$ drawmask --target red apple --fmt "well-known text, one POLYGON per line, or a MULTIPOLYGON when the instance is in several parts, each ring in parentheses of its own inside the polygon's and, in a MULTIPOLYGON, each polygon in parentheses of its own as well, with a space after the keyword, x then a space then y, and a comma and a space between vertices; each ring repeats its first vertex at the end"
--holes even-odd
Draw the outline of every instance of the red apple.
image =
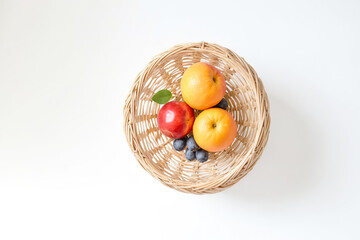
POLYGON ((181 138, 188 134, 192 129, 194 121, 194 112, 192 108, 188 106, 185 102, 176 101, 172 101, 165 104, 160 110, 158 114, 158 126, 162 133, 168 137, 176 139, 181 138))

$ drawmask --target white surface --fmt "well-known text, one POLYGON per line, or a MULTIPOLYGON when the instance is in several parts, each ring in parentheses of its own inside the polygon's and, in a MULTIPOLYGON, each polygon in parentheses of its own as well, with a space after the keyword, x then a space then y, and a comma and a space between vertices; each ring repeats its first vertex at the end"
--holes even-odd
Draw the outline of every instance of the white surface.
POLYGON ((360 164, 359 151, 359 111, 360 1, 229 1, 203 2, 183 1, 175 3, 168 1, 0 1, 0 239, 259 239, 359 239, 360 164), (136 75, 152 57, 179 42, 204 41, 218 43, 231 49, 247 59, 262 78, 270 99, 272 121, 270 138, 263 156, 250 174, 232 188, 219 194, 199 196, 180 193, 162 185, 143 170, 131 154, 122 131, 122 111, 124 100, 136 75))

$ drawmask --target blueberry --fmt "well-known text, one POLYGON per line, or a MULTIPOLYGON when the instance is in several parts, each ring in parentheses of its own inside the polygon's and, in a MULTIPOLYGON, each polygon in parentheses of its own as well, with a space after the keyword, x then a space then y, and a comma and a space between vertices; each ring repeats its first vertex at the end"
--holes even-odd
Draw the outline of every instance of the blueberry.
POLYGON ((195 159, 195 152, 194 152, 190 150, 189 149, 188 147, 185 152, 185 156, 187 160, 192 161, 195 159))
POLYGON ((186 145, 186 143, 187 137, 182 137, 184 138, 176 139, 173 141, 173 146, 176 151, 181 151, 185 149, 186 145))
POLYGON ((227 109, 228 105, 228 103, 226 99, 224 97, 218 104, 213 107, 217 108, 221 108, 225 110, 227 109))
POLYGON ((188 137, 187 144, 187 149, 189 149, 191 151, 195 151, 199 149, 199 147, 195 141, 194 137, 192 135, 189 139, 188 137))
POLYGON ((196 151, 196 159, 201 163, 203 163, 207 161, 209 156, 209 154, 206 150, 202 149, 200 149, 196 151))

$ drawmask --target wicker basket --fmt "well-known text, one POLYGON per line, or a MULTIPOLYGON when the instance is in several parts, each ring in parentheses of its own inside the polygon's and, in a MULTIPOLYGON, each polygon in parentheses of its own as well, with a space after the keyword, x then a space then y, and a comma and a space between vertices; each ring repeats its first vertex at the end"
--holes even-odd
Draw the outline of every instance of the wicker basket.
POLYGON ((155 57, 137 77, 126 100, 124 111, 124 130, 130 147, 141 166, 154 177, 166 185, 179 191, 198 194, 219 192, 235 184, 251 170, 263 151, 268 139, 270 120, 268 99, 262 83, 255 71, 245 60, 230 50, 215 44, 202 42, 177 45, 155 57), (163 135, 158 128, 157 121, 157 114, 161 106, 151 100, 152 96, 161 89, 169 89, 173 94, 173 100, 181 100, 180 81, 185 70, 190 66, 199 61, 210 63, 218 68, 223 74, 226 80, 227 88, 225 97, 229 104, 228 112, 230 111, 238 125, 238 132, 235 140, 227 150, 209 154, 209 161, 202 163, 195 161, 190 162, 185 159, 184 153, 175 151, 172 146, 172 140, 163 135))

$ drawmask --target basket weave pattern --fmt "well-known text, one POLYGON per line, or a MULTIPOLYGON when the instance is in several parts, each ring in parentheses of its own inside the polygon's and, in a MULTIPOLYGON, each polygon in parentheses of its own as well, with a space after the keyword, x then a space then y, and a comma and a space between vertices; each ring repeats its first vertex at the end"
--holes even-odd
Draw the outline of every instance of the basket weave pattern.
MULTIPOLYGON (((146 171, 166 185, 183 192, 194 193, 198 194, 219 192, 231 186, 237 182, 249 172, 261 155, 268 139, 270 122, 268 99, 262 83, 255 71, 245 60, 230 50, 215 44, 202 42, 177 45, 155 57, 137 77, 126 100, 124 110, 124 129, 127 140, 137 160, 146 171), (184 71, 193 64, 201 61, 208 63, 218 68, 224 75, 227 88, 225 96, 229 104, 228 110, 233 116, 238 126, 236 139, 229 148, 223 151, 209 154, 209 161, 200 164, 197 160, 191 162, 186 160, 183 152, 176 152, 171 145, 173 140, 163 135, 160 131, 157 124, 157 115, 161 106, 151 100, 152 96, 161 89, 169 89, 173 94, 172 100, 182 100, 181 96, 180 83, 184 71)), ((200 112, 195 111, 195 116, 200 112)))

